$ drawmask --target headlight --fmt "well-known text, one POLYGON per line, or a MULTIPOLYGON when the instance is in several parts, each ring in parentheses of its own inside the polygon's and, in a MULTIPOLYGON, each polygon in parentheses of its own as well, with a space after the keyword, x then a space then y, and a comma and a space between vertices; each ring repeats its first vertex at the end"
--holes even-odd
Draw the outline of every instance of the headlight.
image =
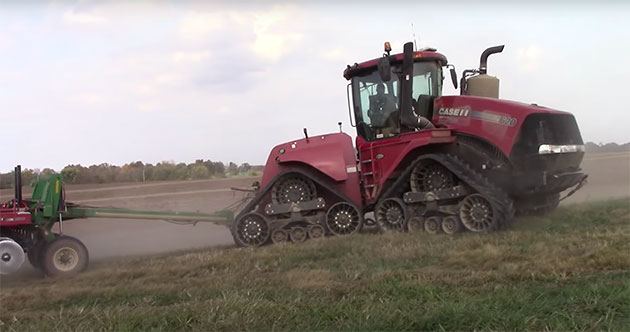
POLYGON ((554 145, 544 144, 539 146, 539 154, 543 154, 564 153, 568 153, 582 152, 586 151, 584 145, 554 145))

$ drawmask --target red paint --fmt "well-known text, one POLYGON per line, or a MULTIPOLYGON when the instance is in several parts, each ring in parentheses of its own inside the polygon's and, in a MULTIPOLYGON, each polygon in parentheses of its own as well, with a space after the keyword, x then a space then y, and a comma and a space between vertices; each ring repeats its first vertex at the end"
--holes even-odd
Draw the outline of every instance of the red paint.
POLYGON ((443 125, 458 132, 466 133, 472 136, 479 137, 498 147, 506 156, 510 156, 512 148, 515 143, 522 124, 529 114, 539 114, 543 113, 552 114, 567 114, 569 113, 559 111, 544 107, 506 100, 472 96, 444 96, 435 99, 432 122, 438 125, 443 125), (512 126, 479 120, 469 116, 445 116, 439 115, 440 108, 467 108, 472 112, 485 113, 496 115, 502 115, 517 120, 512 126))
MULTIPOLYGON (((431 51, 415 51, 414 54, 414 61, 434 61, 438 62, 442 66, 446 66, 448 63, 447 58, 442 54, 437 52, 431 51)), ((371 60, 360 63, 355 66, 351 66, 351 70, 357 70, 370 69, 376 67, 381 58, 377 58, 371 60)), ((399 53, 390 56, 391 63, 398 63, 402 62, 404 55, 403 53, 399 53)), ((348 67, 344 72, 344 76, 349 80, 350 75, 348 75, 348 67)))
POLYGON ((368 141, 357 135, 356 143, 360 158, 361 172, 364 179, 363 194, 367 204, 373 204, 381 194, 386 181, 391 177, 404 158, 413 151, 431 144, 446 144, 454 142, 455 138, 451 134, 449 130, 441 129, 434 129, 415 132, 404 133, 394 137, 372 141, 368 141), (434 137, 435 132, 439 132, 439 137, 434 137))
POLYGON ((322 173, 332 179, 333 185, 339 192, 344 194, 357 206, 361 206, 361 196, 359 186, 359 176, 356 170, 356 158, 351 137, 344 133, 329 134, 313 136, 308 139, 300 139, 278 145, 272 149, 264 169, 261 186, 265 187, 277 175, 291 170, 297 165, 308 166, 322 173))
MULTIPOLYGON (((447 58, 442 54, 437 52, 429 51, 415 51, 414 54, 414 59, 422 59, 422 61, 439 61, 441 65, 447 65, 447 58)), ((358 68, 362 69, 367 68, 371 68, 376 67, 381 58, 379 58, 366 61, 358 64, 358 68)), ((403 52, 389 56, 393 61, 391 62, 402 62, 404 56, 403 52)))
POLYGON ((0 204, 0 227, 11 227, 23 225, 27 225, 32 224, 31 215, 26 204, 22 202, 14 206, 12 199, 11 201, 0 204))

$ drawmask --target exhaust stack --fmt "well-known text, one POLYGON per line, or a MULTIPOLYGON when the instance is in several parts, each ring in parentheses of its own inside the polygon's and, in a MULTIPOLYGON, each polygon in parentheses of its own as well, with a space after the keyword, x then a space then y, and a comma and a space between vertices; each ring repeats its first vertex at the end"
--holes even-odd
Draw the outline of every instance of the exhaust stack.
POLYGON ((487 75, 487 60, 490 55, 502 52, 504 48, 504 44, 499 46, 491 47, 482 52, 480 59, 480 65, 478 69, 467 70, 463 72, 461 85, 462 91, 461 95, 468 95, 493 98, 499 98, 499 79, 493 76, 487 75), (468 78, 469 75, 475 75, 468 78))
POLYGON ((504 50, 504 45, 500 45, 500 46, 491 47, 487 49, 481 54, 480 61, 479 74, 486 74, 487 72, 487 61, 488 57, 492 54, 500 53, 504 50))

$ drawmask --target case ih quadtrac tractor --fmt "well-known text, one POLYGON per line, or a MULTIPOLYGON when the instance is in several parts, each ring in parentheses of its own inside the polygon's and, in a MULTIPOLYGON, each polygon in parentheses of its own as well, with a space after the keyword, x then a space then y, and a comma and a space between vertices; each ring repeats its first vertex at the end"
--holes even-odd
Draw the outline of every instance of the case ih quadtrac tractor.
POLYGON ((445 232, 450 234, 461 231, 488 232, 503 228, 511 222, 515 213, 544 212, 557 207, 562 191, 573 188, 569 194, 581 187, 587 176, 579 169, 585 151, 576 120, 571 114, 536 105, 498 99, 499 80, 487 74, 487 57, 503 50, 503 46, 489 48, 481 54, 480 68, 463 71, 459 96, 441 96, 444 69, 448 67, 454 88, 459 84, 453 66, 448 64, 446 57, 432 49, 414 50, 412 42, 405 44, 403 54, 390 55, 391 47, 386 42, 383 57, 346 67, 343 75, 348 81, 348 102, 352 118, 356 123, 356 146, 348 134, 336 133, 309 137, 305 129, 305 137, 276 146, 269 155, 256 196, 237 216, 231 228, 236 243, 241 246, 254 246, 286 241, 299 242, 328 235, 345 235, 357 232, 366 224, 376 223, 381 230, 406 230, 423 229, 430 233, 445 232), (373 219, 364 217, 373 211, 373 219))

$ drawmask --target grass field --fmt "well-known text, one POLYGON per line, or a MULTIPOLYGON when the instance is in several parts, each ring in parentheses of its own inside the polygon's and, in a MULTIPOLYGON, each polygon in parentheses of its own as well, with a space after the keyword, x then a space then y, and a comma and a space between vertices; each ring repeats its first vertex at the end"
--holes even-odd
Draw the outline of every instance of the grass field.
POLYGON ((407 234, 364 235, 309 241, 300 245, 279 245, 256 249, 212 249, 98 263, 85 273, 68 280, 30 280, 1 288, 1 330, 121 330, 154 329, 175 330, 191 328, 203 330, 326 330, 335 329, 404 330, 433 329, 460 330, 483 329, 622 330, 630 328, 630 199, 612 201, 562 207, 548 217, 522 219, 508 231, 485 235, 465 234, 454 237, 421 233, 407 234))

